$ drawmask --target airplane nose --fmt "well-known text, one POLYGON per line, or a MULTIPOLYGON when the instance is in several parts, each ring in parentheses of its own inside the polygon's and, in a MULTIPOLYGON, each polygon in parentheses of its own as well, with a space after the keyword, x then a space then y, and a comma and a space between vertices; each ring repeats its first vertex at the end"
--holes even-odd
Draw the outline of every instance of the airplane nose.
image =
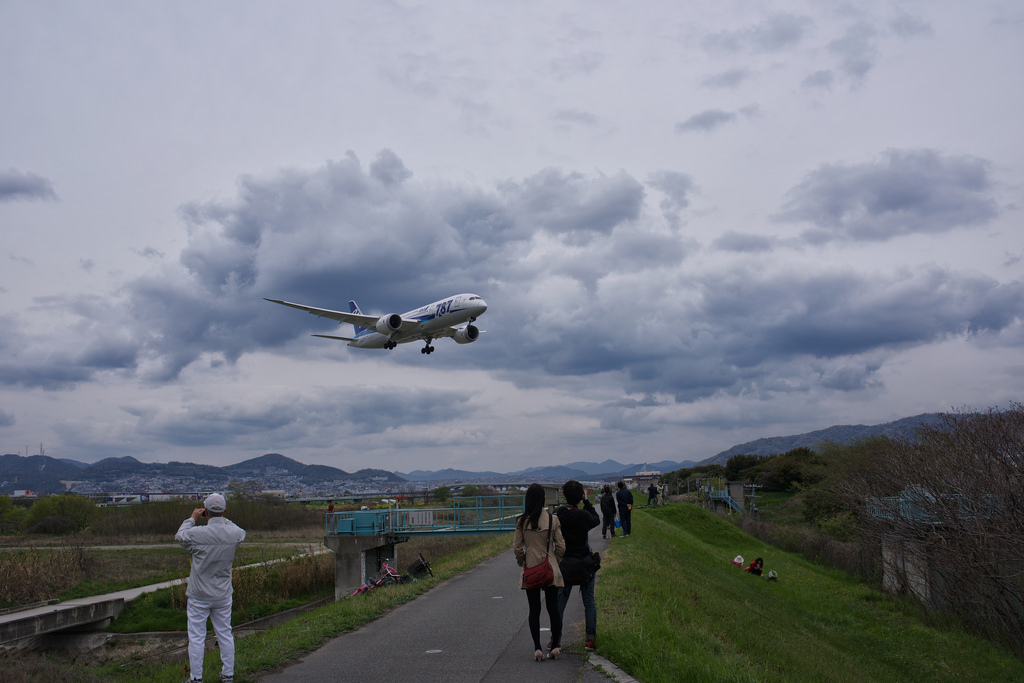
POLYGON ((478 299, 476 303, 480 314, 486 311, 488 307, 485 301, 481 298, 482 299, 478 299))

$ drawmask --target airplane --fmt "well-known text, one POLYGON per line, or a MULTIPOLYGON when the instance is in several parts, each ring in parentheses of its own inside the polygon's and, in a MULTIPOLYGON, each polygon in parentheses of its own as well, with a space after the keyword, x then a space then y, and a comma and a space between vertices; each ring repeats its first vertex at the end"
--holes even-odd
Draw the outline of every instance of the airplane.
POLYGON ((429 354, 435 351, 432 342, 435 338, 452 337, 459 345, 477 341, 481 331, 472 323, 487 310, 487 304, 480 296, 470 293, 464 293, 445 298, 407 312, 401 315, 393 313, 380 316, 364 315, 354 300, 349 301, 350 313, 319 308, 270 298, 264 300, 305 311, 315 316, 352 324, 354 328, 354 336, 350 337, 316 334, 312 336, 349 342, 348 346, 363 348, 379 348, 394 349, 398 344, 422 340, 426 342, 420 353, 429 354), (460 328, 453 327, 464 322, 469 324, 460 328))

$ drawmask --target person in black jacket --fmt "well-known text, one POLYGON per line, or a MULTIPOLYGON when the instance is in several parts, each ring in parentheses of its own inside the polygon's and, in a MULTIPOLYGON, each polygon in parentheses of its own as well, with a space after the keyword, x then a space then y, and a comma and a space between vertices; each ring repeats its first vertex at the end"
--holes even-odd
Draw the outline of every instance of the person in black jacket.
POLYGON ((633 502, 633 497, 623 481, 619 481, 617 485, 618 489, 615 495, 618 506, 618 511, 622 529, 623 537, 629 536, 631 532, 631 510, 633 502))
POLYGON ((602 538, 606 538, 606 531, 610 533, 611 537, 615 538, 615 528, 616 506, 615 499, 610 485, 605 485, 602 490, 602 495, 600 499, 600 504, 602 519, 602 538))
POLYGON ((556 511, 567 549, 560 565, 565 585, 559 589, 558 600, 559 615, 561 616, 570 597, 573 585, 579 585, 584 607, 586 634, 585 647, 592 649, 596 638, 596 607, 594 599, 595 574, 593 566, 593 558, 588 539, 589 531, 600 524, 600 519, 596 510, 586 497, 582 484, 575 480, 569 480, 563 485, 562 490, 567 504, 556 511))

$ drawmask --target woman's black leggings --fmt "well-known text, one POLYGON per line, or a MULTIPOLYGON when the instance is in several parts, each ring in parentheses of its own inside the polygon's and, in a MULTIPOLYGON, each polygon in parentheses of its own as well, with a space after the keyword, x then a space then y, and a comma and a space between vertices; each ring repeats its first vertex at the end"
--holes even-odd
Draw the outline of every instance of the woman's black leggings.
POLYGON ((547 611, 550 621, 553 647, 559 647, 562 631, 562 623, 558 608, 558 588, 552 585, 542 589, 538 588, 526 590, 529 608, 528 624, 534 641, 535 650, 541 650, 540 633, 540 617, 541 605, 540 594, 543 589, 547 611))

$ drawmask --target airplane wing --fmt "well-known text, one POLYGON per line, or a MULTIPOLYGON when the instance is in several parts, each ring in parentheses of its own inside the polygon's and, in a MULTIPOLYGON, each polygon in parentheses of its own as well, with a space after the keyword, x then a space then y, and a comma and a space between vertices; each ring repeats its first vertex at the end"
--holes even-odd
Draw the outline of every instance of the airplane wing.
POLYGON ((351 342, 356 341, 354 338, 348 337, 328 335, 318 334, 312 334, 311 336, 319 337, 323 338, 346 341, 351 342))
MULTIPOLYGON (((353 324, 374 331, 381 316, 366 315, 319 308, 275 299, 266 298, 264 300, 305 311, 318 317, 331 319, 340 322, 353 324)), ((419 321, 402 319, 401 332, 407 332, 419 325, 419 321)), ((351 338, 339 337, 327 337, 338 339, 351 341, 351 338)), ((326 336, 324 335, 312 335, 316 336, 326 336)))
POLYGON ((453 338, 458 332, 460 328, 451 327, 443 328, 431 331, 431 336, 436 339, 437 338, 453 338))

